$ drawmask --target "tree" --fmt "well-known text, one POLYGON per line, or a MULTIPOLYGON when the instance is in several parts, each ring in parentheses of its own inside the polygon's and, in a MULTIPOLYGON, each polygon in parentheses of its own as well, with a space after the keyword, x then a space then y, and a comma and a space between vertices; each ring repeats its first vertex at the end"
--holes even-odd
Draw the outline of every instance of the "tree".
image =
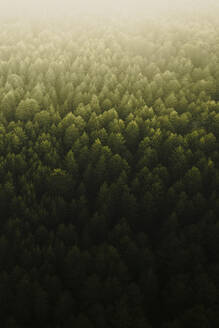
POLYGON ((34 99, 28 98, 26 99, 21 101, 17 107, 15 115, 17 120, 26 121, 31 120, 39 110, 39 106, 36 100, 34 99))

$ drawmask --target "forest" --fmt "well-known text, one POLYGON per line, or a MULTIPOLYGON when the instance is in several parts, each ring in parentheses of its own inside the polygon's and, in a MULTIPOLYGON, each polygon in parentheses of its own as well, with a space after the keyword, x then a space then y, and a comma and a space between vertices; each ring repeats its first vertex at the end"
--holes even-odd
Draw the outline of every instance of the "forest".
POLYGON ((24 22, 13 19, 0 21, 0 325, 4 328, 219 328, 219 28, 218 15, 206 16, 135 20, 100 20, 84 19, 24 22))

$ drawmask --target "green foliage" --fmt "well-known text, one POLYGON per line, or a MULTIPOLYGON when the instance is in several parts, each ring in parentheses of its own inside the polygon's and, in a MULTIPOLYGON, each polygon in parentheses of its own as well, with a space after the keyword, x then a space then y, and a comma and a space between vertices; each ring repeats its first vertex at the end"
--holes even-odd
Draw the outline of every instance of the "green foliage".
POLYGON ((203 21, 187 19, 186 25, 184 19, 156 22, 150 19, 133 23, 125 20, 119 22, 70 22, 34 22, 27 26, 18 22, 1 23, 0 36, 0 279, 0 326, 7 327, 147 328, 219 327, 219 270, 218 266, 219 256, 219 75, 217 39, 219 31, 217 19, 206 17, 203 21))

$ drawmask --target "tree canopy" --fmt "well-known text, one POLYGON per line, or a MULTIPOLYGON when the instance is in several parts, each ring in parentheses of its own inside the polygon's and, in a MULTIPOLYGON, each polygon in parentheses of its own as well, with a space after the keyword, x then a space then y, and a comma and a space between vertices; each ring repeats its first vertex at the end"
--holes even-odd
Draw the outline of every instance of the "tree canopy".
POLYGON ((144 328, 157 328, 219 327, 219 265, 219 49, 217 44, 219 29, 218 20, 213 16, 190 20, 154 21, 149 19, 133 23, 126 21, 106 23, 70 21, 33 23, 33 28, 17 22, 1 23, 0 36, 0 306, 1 327, 144 328))

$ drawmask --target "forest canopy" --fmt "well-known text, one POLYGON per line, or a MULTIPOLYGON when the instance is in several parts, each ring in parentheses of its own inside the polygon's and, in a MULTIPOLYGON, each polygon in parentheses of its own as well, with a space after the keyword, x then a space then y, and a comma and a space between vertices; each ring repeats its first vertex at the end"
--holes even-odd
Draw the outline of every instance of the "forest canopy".
MULTIPOLYGON (((3 19, 0 23, 0 321, 1 327, 11 328, 40 327, 50 328, 219 328, 219 85, 219 26, 216 2, 206 10, 205 2, 199 2, 199 7, 184 8, 187 14, 177 11, 161 14, 160 2, 154 2, 160 9, 159 20, 146 12, 136 15, 107 16, 91 15, 67 15, 68 6, 61 9, 66 12, 65 19, 42 13, 51 2, 46 1, 32 7, 23 1, 13 1, 14 7, 1 1, 3 19), (30 19, 35 12, 37 19, 30 19), (24 9, 27 15, 22 17, 24 9)), ((54 1, 53 11, 59 14, 60 2, 54 1)))

